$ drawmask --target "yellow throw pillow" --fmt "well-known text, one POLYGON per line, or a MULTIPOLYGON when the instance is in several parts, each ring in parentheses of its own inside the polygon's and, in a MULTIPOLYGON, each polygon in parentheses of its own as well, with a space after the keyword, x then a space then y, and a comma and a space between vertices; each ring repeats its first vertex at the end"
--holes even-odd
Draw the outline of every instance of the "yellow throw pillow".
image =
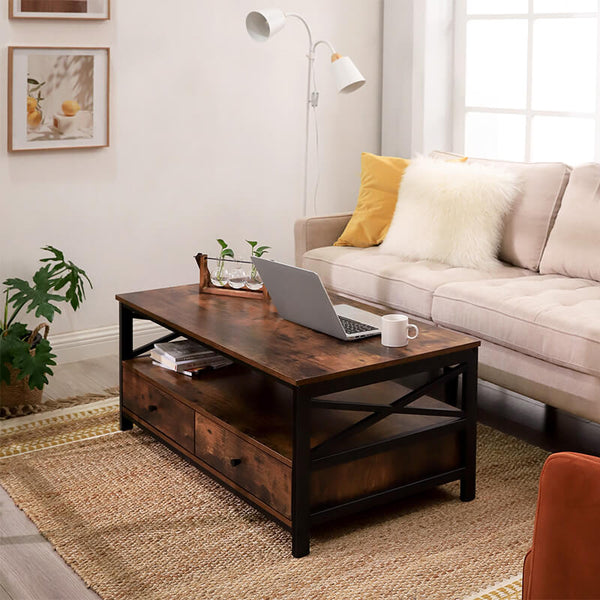
POLYGON ((361 153, 361 183, 357 205, 351 218, 340 238, 335 242, 334 246, 345 246, 368 247, 380 244, 383 240, 388 230, 394 213, 401 181, 405 170, 410 163, 409 159, 379 156, 368 153, 361 153))

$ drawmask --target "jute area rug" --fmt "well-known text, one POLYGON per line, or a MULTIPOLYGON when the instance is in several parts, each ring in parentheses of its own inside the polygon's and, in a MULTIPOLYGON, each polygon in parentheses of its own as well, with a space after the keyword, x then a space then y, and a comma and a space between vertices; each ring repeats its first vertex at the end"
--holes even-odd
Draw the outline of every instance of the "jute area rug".
POLYGON ((94 404, 80 420, 71 414, 54 425, 49 417, 41 426, 1 423, 2 447, 11 448, 0 461, 0 482, 72 568, 104 599, 305 600, 376 600, 519 599, 522 560, 531 540, 539 474, 547 453, 489 428, 480 425, 477 498, 471 503, 460 503, 458 483, 449 484, 386 508, 317 529, 312 535, 310 556, 300 559, 291 558, 290 535, 142 431, 118 432, 116 401, 107 401, 98 413, 94 404), (493 590, 481 592, 495 582, 504 582, 493 590))

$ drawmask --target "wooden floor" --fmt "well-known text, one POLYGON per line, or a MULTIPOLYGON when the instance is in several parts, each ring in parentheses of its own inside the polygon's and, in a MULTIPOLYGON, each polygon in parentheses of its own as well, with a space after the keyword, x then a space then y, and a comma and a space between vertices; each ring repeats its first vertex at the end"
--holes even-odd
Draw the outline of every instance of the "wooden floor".
MULTIPOLYGON (((42 537, 36 527, 14 504, 0 486, 0 588, 0 600, 89 600, 98 598, 66 564, 42 537)), ((568 450, 600 455, 600 425, 579 419, 487 384, 483 383, 479 388, 479 421, 551 451, 568 450)), ((45 392, 46 398, 60 398, 88 393, 99 393, 118 384, 118 361, 116 355, 55 367, 55 374, 45 392)))
MULTIPOLYGON (((41 535, 36 527, 12 501, 4 489, 0 486, 0 600, 98 600, 99 596, 87 588, 84 582, 61 558, 41 535)), ((101 393, 108 388, 118 386, 118 359, 116 355, 72 363, 54 367, 54 374, 44 392, 44 399, 55 399, 91 393, 101 393)))
POLYGON ((119 383, 118 360, 118 355, 110 355, 104 357, 65 364, 54 367, 54 376, 49 379, 49 383, 44 389, 44 399, 56 399, 93 393, 101 393, 108 388, 117 387, 119 383))

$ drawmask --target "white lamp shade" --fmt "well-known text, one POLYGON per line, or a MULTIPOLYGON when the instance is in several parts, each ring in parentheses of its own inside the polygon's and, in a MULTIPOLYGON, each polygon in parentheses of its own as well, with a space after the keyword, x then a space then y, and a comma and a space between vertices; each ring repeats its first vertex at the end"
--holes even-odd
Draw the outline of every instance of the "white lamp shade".
POLYGON ((343 56, 336 59, 332 64, 333 73, 337 89, 339 93, 350 93, 355 91, 364 85, 366 80, 348 56, 343 56))
POLYGON ((249 35, 256 41, 267 41, 273 35, 282 29, 285 24, 286 17, 283 11, 279 9, 266 9, 262 10, 249 12, 246 18, 246 27, 249 35))

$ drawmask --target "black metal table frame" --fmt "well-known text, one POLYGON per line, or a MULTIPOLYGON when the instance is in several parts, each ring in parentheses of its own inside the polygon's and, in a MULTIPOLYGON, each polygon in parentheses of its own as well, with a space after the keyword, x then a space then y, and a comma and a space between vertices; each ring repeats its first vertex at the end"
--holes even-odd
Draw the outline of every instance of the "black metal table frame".
MULTIPOLYGON (((478 348, 474 347, 379 369, 371 372, 344 375, 335 379, 297 387, 278 380, 293 391, 293 435, 291 528, 293 556, 298 558, 309 554, 311 526, 408 496, 433 487, 460 479, 460 499, 465 502, 474 499, 476 486, 477 367, 478 361, 478 348), (449 471, 314 512, 310 511, 310 475, 312 471, 371 455, 452 431, 460 433, 461 467, 449 471), (447 417, 447 422, 422 428, 371 444, 337 452, 330 448, 343 438, 368 428, 391 414, 424 415, 447 417), (433 374, 427 382, 387 405, 328 400, 321 397, 329 394, 385 381, 397 379, 420 373, 433 374), (370 412, 370 415, 311 449, 310 444, 310 413, 312 409, 370 412), (449 410, 411 407, 410 404, 440 386, 444 386, 444 402, 450 406, 449 410), (458 385, 462 376, 461 394, 458 385)), ((119 362, 147 353, 158 342, 170 341, 184 334, 174 330, 159 319, 135 311, 120 303, 119 362), (133 318, 152 321, 174 332, 137 348, 133 347, 133 318)), ((122 364, 120 370, 120 430, 131 429, 133 422, 123 415, 122 392, 122 364)), ((261 509, 270 519, 275 517, 261 509)))

